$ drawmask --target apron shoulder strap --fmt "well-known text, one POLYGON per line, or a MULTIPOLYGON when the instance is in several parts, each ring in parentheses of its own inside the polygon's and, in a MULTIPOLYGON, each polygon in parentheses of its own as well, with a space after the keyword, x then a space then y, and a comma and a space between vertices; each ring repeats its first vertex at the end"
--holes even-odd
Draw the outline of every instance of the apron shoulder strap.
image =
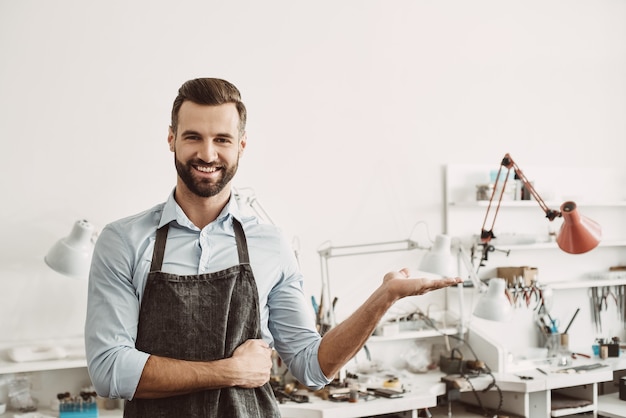
MULTIPOLYGON (((166 224, 157 230, 152 260, 150 270, 150 272, 160 271, 162 267, 169 226, 169 224, 166 224)), ((250 264, 246 237, 242 226, 240 222, 233 218, 233 224, 237 245, 239 261, 240 264, 250 264)))
POLYGON ((169 224, 166 224, 157 230, 154 250, 151 265, 150 272, 161 271, 164 257, 164 253, 166 244, 169 227, 169 224))
POLYGON ((239 260, 239 264, 250 264, 249 259, 248 249, 247 242, 243 228, 241 224, 237 219, 233 218, 233 226, 235 234, 237 245, 239 260))

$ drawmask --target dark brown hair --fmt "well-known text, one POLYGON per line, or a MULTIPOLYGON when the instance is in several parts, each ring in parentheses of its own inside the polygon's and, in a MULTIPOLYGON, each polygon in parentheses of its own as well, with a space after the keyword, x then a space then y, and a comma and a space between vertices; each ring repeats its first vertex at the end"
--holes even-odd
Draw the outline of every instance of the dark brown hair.
POLYGON ((173 104, 171 116, 171 129, 176 135, 178 120, 178 114, 183 102, 188 101, 203 105, 219 105, 227 103, 235 103, 239 116, 239 129, 240 135, 244 133, 247 119, 247 113, 239 91, 234 85, 225 80, 214 78, 197 78, 186 82, 179 88, 178 95, 175 99, 173 104))

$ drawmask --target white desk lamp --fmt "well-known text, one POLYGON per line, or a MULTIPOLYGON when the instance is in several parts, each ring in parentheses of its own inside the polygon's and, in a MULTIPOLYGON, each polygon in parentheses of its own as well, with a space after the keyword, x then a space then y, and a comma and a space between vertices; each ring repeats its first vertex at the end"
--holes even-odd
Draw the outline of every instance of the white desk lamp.
POLYGON ((440 275, 444 277, 451 277, 455 275, 454 263, 454 259, 451 252, 451 238, 446 235, 437 235, 434 243, 430 250, 423 256, 419 269, 423 271, 440 275))
POLYGON ((91 259, 94 244, 93 240, 94 232, 94 228, 87 220, 78 220, 74 225, 69 235, 56 242, 50 249, 45 257, 45 261, 48 266, 59 273, 76 278, 81 278, 86 277, 90 269, 91 259))
POLYGON ((473 312, 474 316, 485 319, 495 321, 506 321, 510 319, 512 314, 512 306, 505 294, 506 284, 505 280, 501 278, 493 278, 489 280, 489 283, 486 292, 483 292, 473 312))
MULTIPOLYGON (((504 279, 491 279, 488 286, 483 283, 478 277, 467 253, 463 247, 459 244, 458 249, 458 257, 464 264, 470 279, 475 287, 481 295, 481 297, 472 315, 485 319, 496 321, 504 321, 509 320, 512 312, 511 305, 505 293, 506 284, 504 279)), ((420 270, 427 271, 447 277, 453 276, 452 269, 451 238, 446 235, 438 235, 433 246, 429 252, 424 256, 420 265, 420 270)), ((462 283, 459 290, 462 293, 462 283)), ((461 309, 461 318, 463 313, 461 309)))
POLYGON ((334 312, 330 284, 329 258, 385 253, 390 252, 408 251, 416 249, 428 249, 421 246, 415 241, 410 239, 404 240, 379 242, 352 245, 334 246, 327 242, 322 248, 318 249, 321 265, 322 292, 317 319, 320 330, 322 335, 337 324, 334 312))

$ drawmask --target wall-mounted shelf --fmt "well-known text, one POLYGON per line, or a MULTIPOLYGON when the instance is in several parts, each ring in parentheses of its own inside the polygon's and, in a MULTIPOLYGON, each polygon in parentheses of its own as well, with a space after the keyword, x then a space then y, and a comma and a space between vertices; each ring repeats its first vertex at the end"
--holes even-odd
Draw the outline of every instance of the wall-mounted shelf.
POLYGON ((436 337, 440 337, 446 335, 454 335, 458 334, 459 330, 457 327, 448 327, 438 330, 439 331, 433 330, 407 331, 402 331, 390 336, 386 336, 372 335, 368 340, 368 342, 381 342, 402 340, 419 339, 429 338, 436 337))
MULTIPOLYGON (((576 202, 577 206, 582 208, 586 207, 611 208, 619 208, 626 207, 626 201, 603 201, 601 202, 576 202)), ((516 201, 501 201, 501 207, 535 208, 541 210, 537 202, 533 200, 522 201, 520 200, 516 201)), ((452 206, 471 208, 473 207, 480 208, 486 208, 490 202, 487 201, 452 201, 447 203, 452 206)), ((563 202, 546 202, 547 207, 559 208, 563 202)))
MULTIPOLYGON (((108 417, 123 418, 123 410, 118 409, 110 410, 102 409, 98 409, 98 417, 108 417)), ((42 414, 46 416, 54 416, 58 418, 59 412, 51 409, 46 408, 40 409, 42 408, 38 409, 38 413, 42 414)), ((8 418, 8 413, 7 416, 8 418)))
POLYGON ((588 279, 590 280, 567 281, 553 282, 548 285, 553 289, 561 290, 574 289, 580 289, 597 287, 610 286, 615 286, 626 285, 626 279, 588 279))
POLYGON ((58 370, 80 368, 84 368, 87 366, 84 354, 84 343, 82 337, 76 338, 67 338, 56 340, 52 340, 32 341, 19 343, 4 343, 0 345, 0 374, 10 374, 52 370, 58 370), (44 351, 51 353, 34 361, 14 361, 10 354, 10 350, 28 348, 40 353, 44 351), (57 353, 61 353, 62 357, 56 357, 57 353))
MULTIPOLYGON (((506 244, 498 243, 496 237, 492 242, 502 248, 510 250, 548 250, 553 249, 558 250, 559 248, 555 242, 541 242, 525 244, 506 244)), ((597 247, 621 247, 626 246, 626 240, 610 240, 606 241, 600 241, 597 247)))
POLYGON ((17 362, 8 361, 4 360, 0 360, 0 375, 5 374, 25 373, 30 372, 53 370, 57 370, 77 368, 83 368, 87 366, 86 361, 83 357, 82 359, 65 359, 41 361, 17 362))

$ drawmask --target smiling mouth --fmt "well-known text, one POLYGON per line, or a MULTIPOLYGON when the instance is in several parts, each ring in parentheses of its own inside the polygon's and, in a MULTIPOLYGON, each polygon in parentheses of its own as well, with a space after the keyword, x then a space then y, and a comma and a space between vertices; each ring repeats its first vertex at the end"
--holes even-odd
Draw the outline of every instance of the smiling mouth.
POLYGON ((194 165, 194 168, 198 171, 209 174, 214 173, 220 170, 220 168, 215 166, 208 166, 194 165))

